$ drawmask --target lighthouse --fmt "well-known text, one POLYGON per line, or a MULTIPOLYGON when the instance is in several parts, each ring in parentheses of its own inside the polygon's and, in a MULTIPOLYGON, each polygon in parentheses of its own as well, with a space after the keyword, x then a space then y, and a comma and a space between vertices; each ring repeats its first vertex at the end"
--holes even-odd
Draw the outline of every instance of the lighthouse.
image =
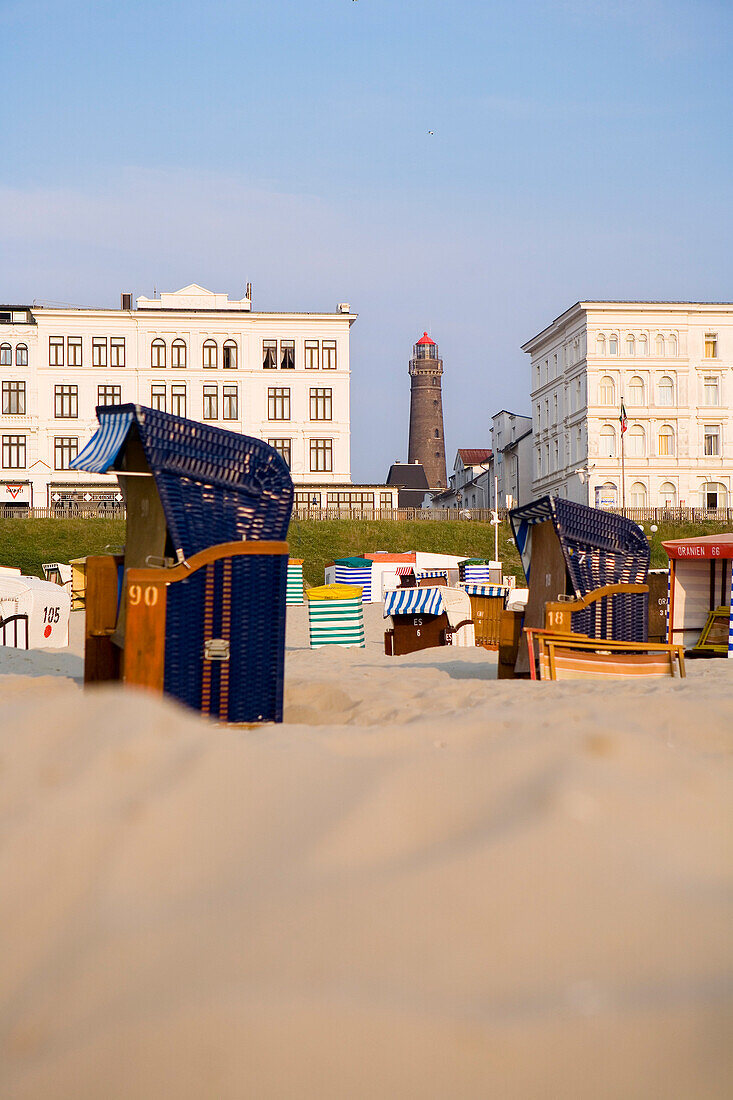
POLYGON ((408 461, 422 464, 430 489, 445 489, 447 485, 441 383, 443 364, 439 357, 437 344, 425 332, 413 347, 413 356, 408 366, 411 384, 408 461))

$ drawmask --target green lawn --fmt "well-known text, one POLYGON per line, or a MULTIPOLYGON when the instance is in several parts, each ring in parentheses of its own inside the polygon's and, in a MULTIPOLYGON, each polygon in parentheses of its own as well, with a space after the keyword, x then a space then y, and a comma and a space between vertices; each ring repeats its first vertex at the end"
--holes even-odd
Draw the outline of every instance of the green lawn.
MULTIPOLYGON (((416 550, 437 552, 466 557, 493 557, 494 533, 492 525, 470 521, 405 521, 344 519, 340 520, 294 520, 289 531, 290 552, 293 557, 304 559, 304 576, 310 585, 323 583, 325 564, 335 558, 382 550, 397 552, 416 550)), ((0 520, 0 566, 19 567, 25 574, 42 576, 41 564, 99 553, 123 545, 126 521, 117 519, 84 519, 24 520, 0 520)), ((723 524, 663 524, 655 535, 645 526, 651 545, 653 567, 666 567, 667 559, 661 545, 662 539, 681 538, 730 530, 723 524)), ((499 534, 499 554, 506 573, 522 576, 517 550, 511 541, 508 524, 502 524, 499 534)))

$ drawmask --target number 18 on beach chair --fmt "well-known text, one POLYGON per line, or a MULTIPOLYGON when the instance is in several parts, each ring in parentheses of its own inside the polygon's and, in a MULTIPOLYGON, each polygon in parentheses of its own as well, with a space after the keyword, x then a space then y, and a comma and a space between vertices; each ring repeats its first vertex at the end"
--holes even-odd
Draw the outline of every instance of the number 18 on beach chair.
POLYGON ((230 724, 282 720, 282 709, 288 549, 286 539, 293 498, 292 480, 283 459, 264 442, 138 405, 98 407, 99 431, 71 465, 77 469, 117 473, 127 509, 127 542, 122 555, 87 558, 85 683, 115 680, 165 693, 196 710, 230 724))

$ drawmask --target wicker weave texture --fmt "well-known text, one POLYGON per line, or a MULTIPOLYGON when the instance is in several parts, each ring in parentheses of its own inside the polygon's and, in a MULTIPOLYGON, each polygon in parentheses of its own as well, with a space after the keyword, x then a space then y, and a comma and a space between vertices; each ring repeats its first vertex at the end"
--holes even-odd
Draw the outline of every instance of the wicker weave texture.
POLYGON ((206 622, 206 569, 199 569, 190 578, 168 586, 164 691, 190 707, 231 723, 247 723, 282 720, 287 570, 287 555, 248 555, 218 560, 207 568, 213 570, 213 614, 210 624, 206 622), (206 661, 204 656, 205 641, 227 634, 226 568, 230 570, 229 630, 230 656, 228 661, 206 661))
POLYGON ((120 406, 120 410, 132 408, 146 457, 157 485, 174 549, 181 549, 187 558, 211 546, 238 540, 284 540, 287 536, 293 499, 293 488, 289 470, 280 455, 263 441, 147 408, 120 406))

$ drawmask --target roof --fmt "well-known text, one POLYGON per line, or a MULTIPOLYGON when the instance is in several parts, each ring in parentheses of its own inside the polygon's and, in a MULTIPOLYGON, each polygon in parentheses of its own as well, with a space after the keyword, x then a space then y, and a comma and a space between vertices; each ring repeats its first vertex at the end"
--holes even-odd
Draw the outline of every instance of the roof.
POLYGON ((488 460, 492 455, 491 449, 483 448, 459 448, 458 453, 463 461, 464 466, 474 465, 478 465, 488 460))
POLYGON ((670 559, 733 559, 733 533, 713 535, 701 536, 685 539, 665 541, 662 544, 670 559))
POLYGON ((424 332, 422 337, 417 341, 417 346, 423 345, 427 345, 436 346, 434 341, 428 336, 427 332, 424 332))
POLYGON ((394 563, 399 562, 414 563, 416 559, 416 553, 414 552, 394 553, 384 552, 366 553, 362 556, 378 564, 383 563, 394 563))
POLYGON ((423 465, 418 463, 395 463, 390 468, 385 485, 401 488, 422 489, 427 490, 429 486, 423 465))
POLYGON ((671 309, 687 311, 698 308, 713 309, 722 308, 733 309, 733 303, 727 302, 702 302, 666 300, 620 300, 598 299, 584 299, 573 304, 551 322, 543 329, 519 347, 522 351, 529 352, 533 351, 533 346, 549 333, 558 322, 569 320, 574 313, 581 314, 592 308, 615 307, 656 307, 661 306, 671 309))

